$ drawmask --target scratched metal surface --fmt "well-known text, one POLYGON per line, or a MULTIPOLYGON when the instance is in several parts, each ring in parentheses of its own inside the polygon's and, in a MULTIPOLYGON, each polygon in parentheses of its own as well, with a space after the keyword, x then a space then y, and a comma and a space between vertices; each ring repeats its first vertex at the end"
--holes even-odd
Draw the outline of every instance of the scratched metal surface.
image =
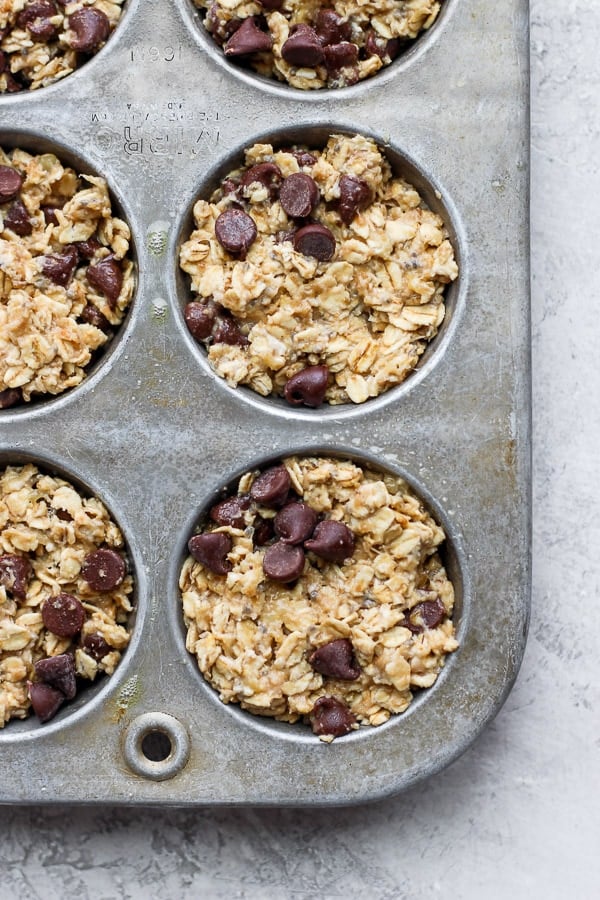
POLYGON ((122 23, 107 47, 75 75, 43 91, 0 98, 0 143, 54 150, 80 168, 104 174, 133 231, 139 270, 136 300, 120 340, 81 387, 51 402, 0 414, 0 463, 32 460, 69 477, 104 499, 125 533, 137 582, 137 612, 131 645, 114 677, 86 691, 45 727, 31 719, 8 725, 0 735, 0 803, 250 804, 351 804, 397 792, 445 767, 470 744, 500 708, 516 676, 524 648, 529 609, 530 447, 530 389, 528 247, 528 25, 526 0, 446 0, 440 21, 410 53, 375 79, 347 90, 306 95, 231 70, 200 33, 188 0, 129 0, 122 23), (280 725, 220 704, 186 653, 176 580, 186 541, 201 510, 235 474, 294 450, 346 453, 404 474, 429 503, 449 535, 447 561, 457 588, 457 625, 461 645, 434 687, 416 700, 407 713, 376 729, 364 728, 326 747, 306 727, 280 725), (448 320, 419 372, 383 398, 351 410, 298 411, 231 389, 213 377, 186 332, 181 311, 186 295, 176 267, 176 250, 188 224, 193 197, 257 137, 314 137, 338 129, 368 132, 389 145, 394 166, 411 177, 448 222, 461 266, 460 282, 448 293, 448 320), (169 734, 173 752, 162 762, 148 760, 139 743, 148 729, 169 734))

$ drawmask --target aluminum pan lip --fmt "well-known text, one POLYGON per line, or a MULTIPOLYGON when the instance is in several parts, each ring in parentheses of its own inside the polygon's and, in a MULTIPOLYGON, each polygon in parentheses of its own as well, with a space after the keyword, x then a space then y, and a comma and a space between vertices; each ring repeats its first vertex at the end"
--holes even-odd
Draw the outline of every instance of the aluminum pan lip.
POLYGON ((8 454, 40 452, 77 473, 103 496, 137 547, 147 603, 134 656, 118 669, 106 698, 74 728, 39 729, 40 739, 20 741, 8 728, 0 741, 0 758, 12 777, 0 786, 0 803, 81 803, 195 807, 218 805, 341 806, 396 794, 437 772, 464 751, 499 710, 517 674, 525 645, 530 589, 530 374, 527 230, 527 1, 509 0, 500 7, 489 0, 454 0, 434 37, 414 56, 346 92, 319 92, 306 103, 244 82, 200 50, 175 3, 165 12, 164 0, 129 1, 128 18, 99 57, 58 85, 0 102, 0 127, 40 132, 90 159, 125 200, 142 273, 126 346, 92 388, 71 401, 0 417, 0 445, 8 454), (407 732, 414 746, 428 746, 423 701, 391 724, 328 746, 266 735, 198 692, 192 705, 187 701, 196 684, 182 656, 172 578, 173 552, 193 511, 228 474, 257 458, 260 447, 275 456, 302 447, 338 447, 410 473, 446 514, 461 539, 472 601, 465 645, 434 687, 433 704, 447 699, 449 715, 460 708, 458 675, 478 640, 491 681, 480 675, 480 704, 453 722, 454 734, 428 729, 436 753, 402 760, 396 735, 407 732), (168 254, 150 254, 146 239, 159 221, 173 240, 200 169, 212 169, 253 131, 328 124, 334 121, 380 137, 384 132, 444 188, 463 225, 469 270, 468 291, 457 326, 436 366, 397 400, 344 419, 276 416, 239 401, 210 378, 190 379, 191 352, 172 311, 177 303, 168 254), (154 782, 132 775, 122 755, 122 735, 139 714, 172 713, 191 734, 190 761, 175 778, 154 782), (79 760, 76 785, 57 761, 66 747, 79 760), (136 158, 124 149, 124 129, 131 127, 144 146, 136 158), (170 155, 151 150, 159 128, 172 140, 170 155), (158 64, 149 58, 175 45, 178 59, 158 64), (131 680, 142 688, 130 705, 121 703, 131 680), (489 585, 497 586, 502 614, 497 622, 489 585), (166 107, 181 98, 177 122, 169 124, 166 107), (160 299, 163 318, 152 317, 153 301, 160 299), (350 783, 339 776, 347 770, 356 774, 350 783), (495 643, 486 644, 497 623, 495 643))

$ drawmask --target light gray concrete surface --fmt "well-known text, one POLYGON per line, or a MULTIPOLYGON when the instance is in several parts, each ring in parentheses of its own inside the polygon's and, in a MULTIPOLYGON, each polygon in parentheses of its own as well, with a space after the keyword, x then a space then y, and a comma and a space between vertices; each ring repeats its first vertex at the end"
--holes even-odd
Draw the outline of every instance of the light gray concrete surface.
POLYGON ((600 780, 599 587, 600 491, 596 477, 600 433, 597 310, 600 279, 597 248, 600 232, 600 4, 595 0, 532 0, 532 163, 534 479, 533 612, 528 648, 520 677, 502 712, 474 746, 445 772, 407 794, 368 807, 328 811, 179 811, 4 809, 0 811, 0 898, 62 898, 186 900, 192 898, 267 900, 368 897, 377 900, 476 900, 592 900, 600 896, 600 780))

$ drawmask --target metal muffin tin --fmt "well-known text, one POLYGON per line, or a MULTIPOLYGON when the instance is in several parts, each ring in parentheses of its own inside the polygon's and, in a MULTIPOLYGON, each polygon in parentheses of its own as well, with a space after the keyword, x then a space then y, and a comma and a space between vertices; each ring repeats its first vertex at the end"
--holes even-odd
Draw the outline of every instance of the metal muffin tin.
POLYGON ((199 28, 197 13, 188 0, 129 0, 119 27, 105 48, 75 74, 44 90, 0 97, 0 143, 56 152, 79 169, 103 174, 132 232, 139 279, 133 307, 115 342, 82 385, 57 399, 0 412, 0 464, 33 461, 103 498, 125 535, 137 586, 132 641, 115 675, 84 691, 50 723, 12 722, 0 733, 1 803, 49 802, 195 805, 228 804, 340 805, 397 793, 438 771, 465 750, 501 707, 518 670, 525 644, 529 605, 530 407, 528 209, 528 8, 526 0, 445 0, 438 22, 407 54, 369 81, 342 90, 302 93, 232 67, 199 28), (205 507, 242 472, 294 452, 344 454, 406 476, 447 531, 446 561, 457 592, 456 622, 460 646, 432 688, 419 694, 407 712, 376 728, 365 727, 326 746, 305 726, 276 723, 221 704, 187 652, 177 582, 187 540, 205 507), (449 227, 462 274, 448 292, 448 319, 419 368, 403 385, 362 406, 301 410, 226 385, 213 375, 182 321, 187 287, 177 268, 178 247, 188 234, 193 201, 256 139, 316 141, 335 131, 370 133, 387 149, 394 167, 414 182, 449 227))

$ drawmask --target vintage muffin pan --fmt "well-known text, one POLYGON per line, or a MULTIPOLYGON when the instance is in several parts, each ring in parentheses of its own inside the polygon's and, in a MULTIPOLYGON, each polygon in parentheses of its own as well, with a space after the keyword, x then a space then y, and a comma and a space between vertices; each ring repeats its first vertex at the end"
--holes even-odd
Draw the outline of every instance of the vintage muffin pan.
POLYGON ((130 642, 115 673, 86 688, 43 726, 31 717, 0 730, 0 754, 5 772, 0 797, 4 803, 251 804, 325 805, 361 802, 403 790, 438 771, 466 749, 500 708, 514 680, 524 651, 529 602, 529 421, 527 4, 445 0, 433 29, 379 74, 349 88, 303 92, 231 66, 200 29, 196 8, 189 0, 127 0, 120 24, 105 47, 79 70, 48 88, 0 97, 0 145, 56 154, 77 168, 105 178, 118 214, 130 224, 137 285, 126 321, 83 383, 57 397, 0 411, 1 466, 31 462, 101 499, 123 533, 136 590, 130 642), (450 654, 434 686, 418 693, 408 710, 376 728, 363 727, 324 745, 306 725, 277 722, 220 702, 187 651, 178 582, 189 539, 209 507, 248 470, 266 467, 294 454, 349 459, 404 478, 447 534, 442 558, 454 586, 457 651, 450 654), (330 134, 371 136, 386 152, 395 173, 408 179, 445 223, 459 266, 459 278, 446 290, 446 318, 415 371, 402 384, 363 404, 308 409, 230 386, 212 372, 202 348, 191 337, 183 320, 189 285, 178 264, 179 249, 189 234, 195 198, 207 194, 255 142, 324 144, 330 134))

